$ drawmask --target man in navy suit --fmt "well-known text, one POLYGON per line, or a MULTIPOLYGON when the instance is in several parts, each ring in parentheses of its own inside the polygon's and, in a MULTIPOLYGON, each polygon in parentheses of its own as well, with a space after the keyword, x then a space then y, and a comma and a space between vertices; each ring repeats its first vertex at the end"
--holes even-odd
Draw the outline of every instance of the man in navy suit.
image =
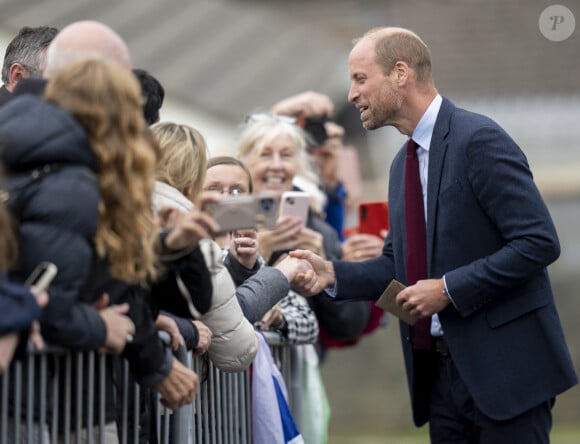
POLYGON ((388 196, 391 226, 381 257, 360 263, 324 260, 304 249, 291 254, 309 260, 318 274, 318 284, 311 292, 324 290, 338 301, 367 297, 377 299, 393 278, 409 285, 397 295, 397 303, 413 315, 426 320, 426 346, 417 346, 411 326, 401 321, 400 329, 415 425, 429 424, 432 443, 548 443, 552 419, 551 410, 556 395, 578 383, 558 317, 546 267, 558 258, 561 250, 553 222, 533 179, 525 155, 505 131, 488 118, 458 108, 438 93, 432 81, 430 50, 414 32, 399 28, 373 29, 356 42, 349 56, 350 86, 349 99, 360 110, 362 125, 369 130, 392 125, 415 142, 421 184, 417 186, 424 224, 425 276, 416 281, 408 278, 407 235, 405 183, 405 146, 395 157, 391 166, 388 196))

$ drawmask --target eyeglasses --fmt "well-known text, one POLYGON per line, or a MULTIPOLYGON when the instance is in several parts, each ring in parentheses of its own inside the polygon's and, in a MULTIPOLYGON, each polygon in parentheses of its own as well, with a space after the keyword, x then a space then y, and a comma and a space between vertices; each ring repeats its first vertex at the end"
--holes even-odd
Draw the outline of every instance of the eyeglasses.
POLYGON ((212 184, 207 187, 203 188, 204 191, 217 192, 221 194, 237 195, 242 194, 247 194, 248 192, 247 190, 237 186, 233 186, 228 189, 221 185, 217 184, 212 184))

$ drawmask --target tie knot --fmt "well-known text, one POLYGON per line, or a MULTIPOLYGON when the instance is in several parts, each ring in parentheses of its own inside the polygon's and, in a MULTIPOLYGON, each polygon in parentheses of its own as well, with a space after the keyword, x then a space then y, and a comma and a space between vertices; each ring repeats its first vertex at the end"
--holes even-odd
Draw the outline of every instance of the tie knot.
POLYGON ((416 155, 416 149, 417 149, 419 145, 411 138, 412 139, 409 139, 407 146, 407 155, 417 156, 416 155))

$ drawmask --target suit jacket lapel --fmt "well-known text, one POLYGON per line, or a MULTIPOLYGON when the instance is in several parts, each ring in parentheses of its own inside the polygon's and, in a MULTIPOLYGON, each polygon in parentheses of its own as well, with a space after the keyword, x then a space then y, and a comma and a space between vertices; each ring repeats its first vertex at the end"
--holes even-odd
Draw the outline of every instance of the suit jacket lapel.
POLYGON ((433 133, 429 150, 428 180, 427 189, 427 253, 429 273, 430 278, 431 263, 433 252, 433 245, 437 220, 438 198, 444 160, 448 144, 447 137, 449 133, 450 122, 451 116, 455 107, 451 102, 444 98, 437 117, 433 133))

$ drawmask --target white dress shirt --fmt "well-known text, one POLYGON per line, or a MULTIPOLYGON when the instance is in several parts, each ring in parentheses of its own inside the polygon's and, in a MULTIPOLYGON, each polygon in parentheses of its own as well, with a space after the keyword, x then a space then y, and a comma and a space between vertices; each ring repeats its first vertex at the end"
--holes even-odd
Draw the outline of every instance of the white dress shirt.
MULTIPOLYGON (((419 171, 423 197, 423 201, 425 220, 427 226, 427 191, 428 175, 429 153, 430 146, 434 128, 436 121, 442 102, 442 97, 438 94, 433 100, 421 118, 413 133, 412 138, 418 145, 417 151, 419 166, 419 171)), ((438 315, 434 314, 431 320, 431 326, 430 330, 432 336, 442 336, 443 332, 438 315)))

